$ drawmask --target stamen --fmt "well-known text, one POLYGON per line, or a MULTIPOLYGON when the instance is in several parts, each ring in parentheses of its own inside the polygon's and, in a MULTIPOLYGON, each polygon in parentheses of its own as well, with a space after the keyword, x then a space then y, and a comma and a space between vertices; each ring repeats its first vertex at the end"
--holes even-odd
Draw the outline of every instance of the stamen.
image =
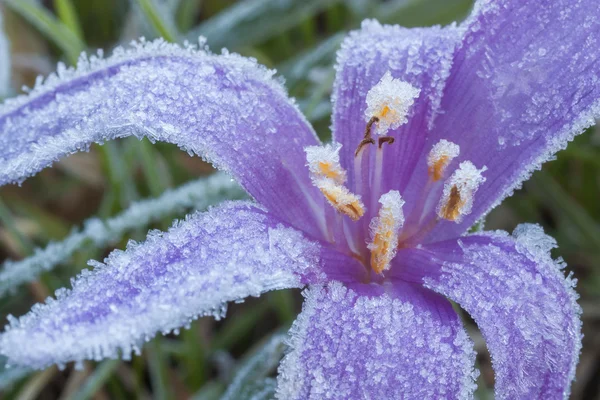
POLYGON ((344 186, 336 183, 330 179, 322 178, 320 179, 314 180, 314 183, 323 194, 329 203, 338 211, 346 215, 355 221, 359 220, 365 213, 365 208, 361 200, 360 196, 352 193, 344 186))
POLYGON ((445 184, 442 195, 437 210, 438 216, 444 219, 460 223, 463 217, 471 212, 474 195, 480 185, 486 180, 481 174, 488 169, 484 166, 479 170, 469 161, 465 161, 460 164, 458 169, 456 170, 445 184))
POLYGON ((309 146, 305 148, 310 175, 314 185, 321 191, 329 203, 338 211, 348 216, 355 221, 364 215, 365 208, 361 200, 360 196, 350 192, 344 185, 347 179, 347 174, 340 164, 339 155, 341 145, 337 143, 334 143, 323 146, 309 146))
POLYGON ((398 79, 394 79, 388 70, 378 83, 369 90, 366 97, 367 107, 365 111, 365 120, 370 122, 377 117, 377 134, 381 136, 385 135, 390 129, 395 129, 407 122, 408 111, 413 104, 415 99, 419 96, 420 90, 405 82, 398 79))
POLYGON ((428 157, 427 161, 430 178, 435 182, 436 182, 443 178, 445 170, 452 160, 458 156, 460 152, 460 147, 456 144, 443 139, 432 147, 428 157))
POLYGON ((398 233, 404 222, 404 216, 402 210, 404 202, 398 191, 393 190, 381 196, 379 200, 381 207, 377 216, 371 222, 370 226, 372 237, 372 242, 367 245, 371 253, 371 268, 378 274, 389 268, 390 263, 395 255, 398 241, 398 233))
POLYGON ((339 184, 345 183, 346 179, 346 171, 341 166, 339 156, 339 152, 342 146, 338 143, 331 143, 324 146, 309 146, 304 149, 306 153, 309 170, 312 176, 320 178, 327 178, 332 180, 339 184))

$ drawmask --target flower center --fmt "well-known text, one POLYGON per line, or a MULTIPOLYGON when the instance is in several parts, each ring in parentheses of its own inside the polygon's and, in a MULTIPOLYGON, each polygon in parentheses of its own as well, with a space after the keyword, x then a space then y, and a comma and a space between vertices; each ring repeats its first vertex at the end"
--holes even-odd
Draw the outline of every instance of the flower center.
POLYGON ((341 144, 333 143, 322 146, 310 146, 305 149, 309 171, 313 184, 320 190, 328 204, 342 216, 327 221, 331 240, 362 262, 365 267, 382 276, 390 267, 399 247, 416 247, 442 219, 460 223, 463 217, 471 212, 475 192, 485 179, 482 175, 486 168, 477 169, 470 161, 462 161, 450 175, 453 160, 459 156, 460 150, 458 145, 446 140, 441 140, 432 146, 426 159, 428 176, 419 194, 409 199, 410 213, 405 221, 403 210, 405 201, 397 189, 381 194, 382 180, 385 172, 383 168, 384 148, 393 145, 396 138, 387 134, 407 122, 409 111, 420 91, 408 83, 393 78, 388 71, 366 95, 365 132, 354 153, 352 188, 347 186, 347 172, 340 163, 341 144), (369 224, 363 223, 365 219, 371 220, 369 224))

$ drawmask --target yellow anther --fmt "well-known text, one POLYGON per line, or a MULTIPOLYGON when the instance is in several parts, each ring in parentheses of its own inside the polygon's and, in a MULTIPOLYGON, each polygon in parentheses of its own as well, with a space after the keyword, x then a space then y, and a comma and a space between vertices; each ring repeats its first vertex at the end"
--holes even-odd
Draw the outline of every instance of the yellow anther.
POLYGON ((450 191, 450 195, 449 195, 446 203, 441 207, 440 212, 440 217, 450 221, 456 221, 461 215, 461 209, 463 209, 465 202, 461 198, 460 193, 456 185, 451 187, 450 191))
POLYGON ((322 192, 328 202, 338 211, 348 216, 355 221, 364 215, 365 208, 359 196, 349 191, 344 185, 347 178, 347 173, 341 166, 339 159, 340 144, 335 143, 322 146, 312 146, 305 148, 310 175, 314 185, 322 192))
POLYGON ((370 225, 372 240, 368 245, 371 255, 370 266, 378 274, 389 268, 391 260, 395 257, 398 240, 398 233, 404 222, 404 218, 402 208, 404 203, 398 191, 391 191, 381 196, 379 202, 381 205, 377 216, 372 220, 370 225))
POLYGON ((346 172, 341 166, 339 158, 339 152, 341 148, 341 145, 337 143, 333 143, 323 146, 311 146, 304 148, 307 156, 307 164, 312 177, 315 179, 326 178, 333 180, 339 184, 345 183, 346 179, 346 172))
POLYGON ((356 221, 362 217, 365 212, 365 208, 359 196, 352 193, 344 186, 340 185, 329 179, 322 179, 314 181, 314 182, 330 204, 338 211, 356 221))
POLYGON ((443 139, 433 146, 433 147, 429 154, 427 159, 429 175, 434 182, 438 181, 444 177, 444 172, 451 161, 459 155, 460 150, 459 146, 443 139))
POLYGON ((408 83, 392 77, 391 73, 387 71, 376 85, 371 88, 367 94, 366 99, 367 107, 365 111, 365 121, 371 121, 375 116, 378 120, 377 127, 377 134, 384 135, 391 129, 395 129, 407 122, 408 111, 418 96, 420 91, 408 83))
POLYGON ((458 223, 462 220, 463 216, 468 215, 471 211, 472 206, 475 193, 480 185, 486 181, 482 174, 487 169, 485 166, 479 170, 469 161, 463 161, 445 184, 444 188, 437 211, 439 217, 451 221, 458 223))

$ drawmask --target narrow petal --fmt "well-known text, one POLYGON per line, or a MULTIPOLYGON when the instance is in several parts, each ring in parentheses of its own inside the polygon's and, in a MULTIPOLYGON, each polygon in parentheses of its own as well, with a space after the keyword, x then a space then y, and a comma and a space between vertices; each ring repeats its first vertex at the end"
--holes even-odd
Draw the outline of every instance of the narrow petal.
POLYGON ((20 181, 46 167, 61 157, 86 148, 92 143, 132 135, 174 143, 191 153, 205 157, 219 168, 229 171, 254 198, 283 220, 311 233, 319 234, 314 202, 323 200, 309 181, 303 146, 319 144, 315 134, 280 84, 272 79, 273 73, 253 61, 234 54, 214 55, 204 50, 185 49, 159 41, 135 43, 129 50, 119 49, 107 60, 96 57, 81 59, 77 71, 59 66, 57 74, 36 87, 30 94, 8 102, 0 108, 0 184, 20 181))
POLYGON ((471 342, 463 328, 461 322, 448 301, 415 285, 405 284, 385 287, 369 285, 345 286, 337 281, 325 287, 312 286, 305 293, 306 300, 302 312, 291 329, 290 352, 284 359, 279 369, 277 399, 395 399, 472 398, 476 373, 473 369, 475 358, 471 342))
POLYGON ((454 26, 408 29, 397 26, 383 26, 375 21, 364 21, 360 31, 352 32, 345 40, 337 57, 337 72, 333 97, 333 139, 343 145, 341 157, 342 164, 349 172, 350 180, 354 178, 354 153, 364 134, 366 123, 364 119, 367 92, 389 71, 392 77, 409 83, 421 92, 409 111, 408 123, 387 133, 397 140, 385 150, 385 171, 382 192, 384 193, 392 189, 400 190, 404 197, 410 196, 404 189, 426 141, 428 132, 438 112, 445 81, 449 74, 453 52, 460 39, 460 35, 454 26))
MULTIPOLYGON (((535 225, 520 225, 511 236, 502 232, 471 235, 459 239, 428 246, 421 250, 410 250, 401 252, 402 264, 395 267, 421 270, 426 286, 456 302, 468 312, 477 323, 487 343, 496 375, 495 388, 497 399, 549 399, 568 398, 581 346, 581 332, 580 309, 576 302, 577 296, 573 289, 575 281, 569 275, 566 279, 562 270, 564 264, 551 259, 550 251, 556 244, 553 239, 545 235, 540 227, 535 225)), ((407 274, 413 277, 419 273, 407 274)))
POLYGON ((205 213, 197 213, 178 223, 166 233, 152 232, 143 244, 130 243, 126 251, 114 251, 103 263, 90 262, 96 268, 92 271, 85 271, 73 281, 71 290, 63 289, 56 292, 56 300, 48 299, 44 305, 35 305, 30 313, 18 319, 11 316, 6 332, 0 336, 0 353, 8 356, 11 363, 40 368, 56 363, 118 357, 121 351, 126 358, 157 332, 170 332, 188 324, 199 316, 224 317, 227 301, 241 301, 248 296, 257 296, 266 291, 285 288, 301 287, 308 282, 320 282, 325 279, 321 267, 324 251, 318 243, 308 240, 297 230, 287 227, 265 212, 248 203, 238 202, 224 205, 205 213))
POLYGON ((600 114, 600 47, 598 40, 600 33, 600 14, 597 0, 543 0, 534 2, 518 0, 479 0, 470 19, 461 27, 465 30, 462 47, 456 54, 442 103, 443 112, 436 122, 432 140, 447 139, 461 146, 460 160, 471 160, 477 167, 488 166, 485 184, 479 189, 473 211, 461 224, 443 222, 433 237, 438 240, 453 237, 464 232, 484 214, 519 187, 523 181, 544 162, 549 160, 575 136, 594 123, 600 114))

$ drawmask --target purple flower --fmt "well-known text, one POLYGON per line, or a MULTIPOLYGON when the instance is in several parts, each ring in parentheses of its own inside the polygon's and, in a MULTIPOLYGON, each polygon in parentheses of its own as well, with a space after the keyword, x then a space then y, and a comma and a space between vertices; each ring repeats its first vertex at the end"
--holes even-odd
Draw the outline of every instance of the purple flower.
POLYGON ((479 0, 470 18, 459 26, 406 29, 367 21, 347 38, 339 52, 333 111, 333 143, 323 146, 271 72, 235 54, 215 55, 156 42, 135 45, 134 50, 120 51, 107 60, 82 60, 78 71, 63 69, 27 96, 5 104, 0 111, 0 184, 19 181, 66 155, 95 143, 131 134, 179 144, 184 150, 203 156, 235 177, 256 202, 231 202, 178 222, 166 233, 152 232, 143 244, 132 243, 74 279, 71 291, 64 289, 20 319, 13 318, 0 340, 0 351, 14 363, 40 368, 55 363, 131 355, 157 332, 173 331, 202 315, 224 316, 226 303, 270 290, 308 286, 303 310, 290 331, 290 351, 279 368, 278 398, 472 398, 475 376, 473 346, 447 297, 462 306, 479 325, 493 358, 497 398, 567 398, 581 346, 580 321, 573 280, 562 273, 563 263, 549 257, 555 242, 534 225, 521 225, 512 235, 502 232, 467 233, 468 229, 517 187, 539 166, 600 116, 599 14, 596 0, 544 0, 537 2, 479 0))

